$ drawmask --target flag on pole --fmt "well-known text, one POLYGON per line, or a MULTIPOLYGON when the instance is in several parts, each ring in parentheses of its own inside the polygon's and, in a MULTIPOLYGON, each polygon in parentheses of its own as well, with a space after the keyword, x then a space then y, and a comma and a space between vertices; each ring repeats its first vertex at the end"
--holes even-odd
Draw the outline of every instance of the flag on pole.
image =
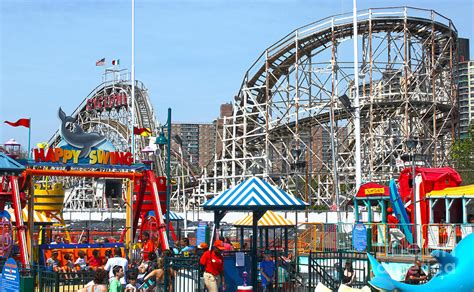
POLYGON ((105 58, 103 58, 101 59, 96 61, 96 66, 104 66, 105 64, 105 58))
POLYGON ((116 60, 112 60, 112 65, 117 66, 115 65, 120 65, 120 59, 114 59, 116 60))
POLYGON ((7 124, 14 127, 22 126, 28 128, 30 128, 30 119, 24 118, 20 119, 15 122, 5 121, 3 121, 7 124))
POLYGON ((138 135, 147 136, 150 134, 151 134, 151 130, 148 128, 142 128, 134 127, 133 131, 134 135, 138 135))

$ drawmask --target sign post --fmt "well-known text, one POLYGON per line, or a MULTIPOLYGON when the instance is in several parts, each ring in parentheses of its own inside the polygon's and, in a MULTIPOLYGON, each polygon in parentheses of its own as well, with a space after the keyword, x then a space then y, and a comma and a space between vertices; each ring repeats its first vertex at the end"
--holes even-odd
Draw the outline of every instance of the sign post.
POLYGON ((0 292, 15 292, 20 291, 20 277, 17 263, 15 261, 13 258, 8 258, 8 260, 6 261, 2 271, 1 279, 0 292))
POLYGON ((361 252, 365 251, 367 247, 367 230, 364 224, 360 223, 356 223, 353 228, 352 233, 352 242, 353 246, 356 251, 361 252))

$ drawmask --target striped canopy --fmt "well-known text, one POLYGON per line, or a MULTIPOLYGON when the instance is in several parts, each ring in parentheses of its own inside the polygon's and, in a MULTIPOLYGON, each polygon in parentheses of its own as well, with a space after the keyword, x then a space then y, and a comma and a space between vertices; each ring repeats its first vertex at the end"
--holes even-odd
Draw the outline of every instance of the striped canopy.
MULTIPOLYGON (((295 226, 294 222, 291 221, 287 219, 282 216, 275 213, 269 210, 259 219, 258 223, 258 227, 278 227, 291 226, 295 226)), ((242 219, 238 220, 233 223, 234 226, 245 227, 251 227, 253 224, 253 214, 248 215, 242 219)))
MULTIPOLYGON (((184 221, 184 218, 181 216, 172 211, 169 212, 170 216, 170 220, 173 221, 184 221)), ((165 211, 163 215, 164 220, 168 219, 167 218, 166 215, 167 215, 165 211)))
MULTIPOLYGON (((56 218, 50 217, 49 217, 43 213, 42 212, 34 211, 33 217, 35 225, 36 224, 52 224, 59 223, 59 222, 56 218)), ((16 218, 15 214, 14 209, 11 208, 7 210, 11 217, 11 222, 16 222, 16 218)), ((23 220, 25 223, 28 222, 28 212, 27 208, 23 208, 22 211, 23 220)))
POLYGON ((306 208, 307 204, 301 200, 272 185, 271 184, 256 177, 252 177, 242 182, 233 188, 227 190, 219 196, 207 201, 202 205, 205 210, 287 210, 301 210, 306 208))
MULTIPOLYGON (((170 215, 171 221, 183 221, 184 219, 183 217, 170 210, 170 215)), ((150 211, 149 211, 147 216, 155 216, 155 212, 152 210, 150 211)), ((163 215, 163 219, 166 220, 166 212, 164 212, 163 215)))

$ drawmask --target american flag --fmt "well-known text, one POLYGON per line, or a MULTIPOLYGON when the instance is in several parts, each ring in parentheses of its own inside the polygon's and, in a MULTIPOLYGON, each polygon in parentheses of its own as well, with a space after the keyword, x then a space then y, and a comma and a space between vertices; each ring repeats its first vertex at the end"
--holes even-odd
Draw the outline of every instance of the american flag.
POLYGON ((103 58, 101 59, 96 61, 96 66, 104 66, 105 64, 105 58, 103 58))

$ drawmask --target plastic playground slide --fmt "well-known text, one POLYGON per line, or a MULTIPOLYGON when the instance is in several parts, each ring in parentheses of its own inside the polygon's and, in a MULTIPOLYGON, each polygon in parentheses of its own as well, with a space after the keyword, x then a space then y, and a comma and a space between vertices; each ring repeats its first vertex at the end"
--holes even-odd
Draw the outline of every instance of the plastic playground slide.
POLYGON ((412 232, 410 226, 410 221, 404 205, 402 201, 399 193, 394 179, 391 179, 389 185, 390 195, 390 199, 392 203, 392 207, 394 211, 396 216, 400 221, 400 226, 404 233, 408 242, 413 245, 413 237, 412 232))

